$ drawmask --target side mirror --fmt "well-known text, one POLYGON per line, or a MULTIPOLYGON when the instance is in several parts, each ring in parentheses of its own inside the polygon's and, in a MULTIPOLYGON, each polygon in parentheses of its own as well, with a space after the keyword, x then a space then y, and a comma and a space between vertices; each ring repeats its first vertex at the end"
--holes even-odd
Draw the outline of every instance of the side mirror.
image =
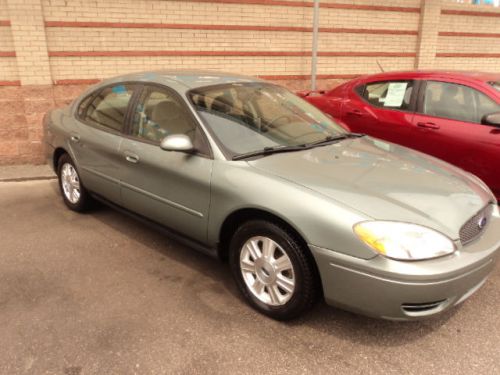
POLYGON ((195 150, 191 140, 187 135, 183 134, 173 134, 166 137, 162 140, 160 145, 161 149, 168 151, 189 152, 195 150))
POLYGON ((488 114, 482 117, 481 124, 485 125, 489 125, 497 127, 500 127, 500 112, 496 112, 494 113, 488 114))

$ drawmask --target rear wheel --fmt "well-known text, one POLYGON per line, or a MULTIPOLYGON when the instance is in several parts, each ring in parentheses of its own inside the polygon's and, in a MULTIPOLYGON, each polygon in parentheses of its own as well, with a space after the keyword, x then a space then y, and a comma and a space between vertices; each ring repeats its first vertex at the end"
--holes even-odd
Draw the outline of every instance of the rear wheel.
POLYGON ((250 305, 260 312, 277 320, 286 320, 294 318, 300 315, 310 308, 316 300, 319 291, 315 269, 310 258, 295 235, 287 228, 271 222, 257 220, 245 223, 238 228, 231 241, 230 248, 230 264, 232 272, 239 289, 250 305))
POLYGON ((58 177, 60 190, 65 204, 72 210, 80 212, 84 211, 89 208, 91 202, 91 198, 87 191, 82 184, 76 167, 70 156, 67 154, 63 154, 58 161, 58 177))

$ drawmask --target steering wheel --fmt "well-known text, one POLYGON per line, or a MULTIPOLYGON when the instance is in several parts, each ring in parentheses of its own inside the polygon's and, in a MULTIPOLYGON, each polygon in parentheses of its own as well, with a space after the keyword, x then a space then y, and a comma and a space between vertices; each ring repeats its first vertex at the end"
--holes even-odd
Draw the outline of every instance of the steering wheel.
POLYGON ((281 119, 286 119, 290 120, 290 116, 288 115, 281 115, 276 117, 267 123, 266 127, 272 127, 272 125, 276 122, 281 119))

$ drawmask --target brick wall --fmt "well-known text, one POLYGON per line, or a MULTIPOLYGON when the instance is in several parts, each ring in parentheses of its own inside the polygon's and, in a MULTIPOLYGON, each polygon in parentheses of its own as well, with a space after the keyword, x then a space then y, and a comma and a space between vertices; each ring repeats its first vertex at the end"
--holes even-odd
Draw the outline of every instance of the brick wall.
MULTIPOLYGON (((309 87, 312 10, 312 0, 188 0, 178 1, 156 0, 0 0, 0 106, 0 164, 43 162, 41 119, 48 108, 67 103, 90 83, 110 76, 135 71, 169 68, 196 68, 222 70, 260 76, 298 90, 309 87)), ((500 8, 459 4, 445 0, 399 0, 388 3, 381 0, 321 0, 318 70, 320 87, 329 87, 349 78, 379 71, 377 61, 387 70, 424 68, 500 70, 500 8)))

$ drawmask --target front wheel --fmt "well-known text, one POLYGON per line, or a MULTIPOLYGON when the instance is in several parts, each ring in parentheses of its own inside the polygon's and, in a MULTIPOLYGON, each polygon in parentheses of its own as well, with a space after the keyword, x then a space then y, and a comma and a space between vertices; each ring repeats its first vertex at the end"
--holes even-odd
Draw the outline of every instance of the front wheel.
POLYGON ((235 280, 239 289, 250 305, 260 312, 278 320, 286 320, 294 318, 302 314, 312 306, 317 298, 319 290, 315 269, 311 258, 293 233, 285 227, 271 222, 257 220, 245 223, 238 228, 231 241, 230 250, 230 266, 235 280))

